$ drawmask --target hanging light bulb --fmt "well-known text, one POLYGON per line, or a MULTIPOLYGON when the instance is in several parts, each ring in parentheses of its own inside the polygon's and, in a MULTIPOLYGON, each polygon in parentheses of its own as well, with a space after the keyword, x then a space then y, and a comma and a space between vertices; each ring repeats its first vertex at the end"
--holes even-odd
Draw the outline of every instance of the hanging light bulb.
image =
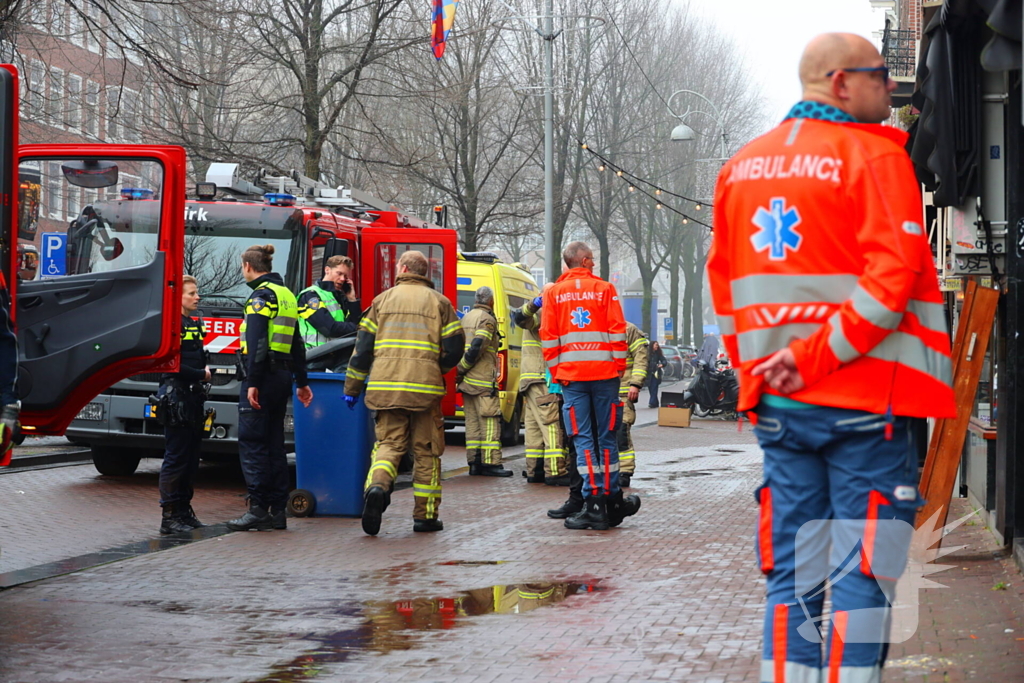
POLYGON ((683 225, 688 224, 688 220, 685 216, 682 220, 683 225))
POLYGON ((656 205, 656 209, 661 209, 663 208, 661 203, 657 203, 656 205))
POLYGON ((616 175, 620 177, 623 176, 623 171, 621 170, 617 170, 616 173, 616 175))
POLYGON ((695 210, 700 211, 701 209, 702 208, 700 203, 697 203, 695 206, 695 210))
POLYGON ((585 143, 584 143, 581 145, 582 149, 586 150, 588 149, 588 145, 585 143))
POLYGON ((659 197, 662 193, 662 190, 659 188, 655 190, 655 195, 659 195, 659 197))
POLYGON ((634 192, 635 191, 635 187, 632 185, 629 186, 629 191, 632 192, 634 192))
POLYGON ((598 167, 598 170, 602 172, 606 170, 606 168, 604 164, 600 164, 598 167))

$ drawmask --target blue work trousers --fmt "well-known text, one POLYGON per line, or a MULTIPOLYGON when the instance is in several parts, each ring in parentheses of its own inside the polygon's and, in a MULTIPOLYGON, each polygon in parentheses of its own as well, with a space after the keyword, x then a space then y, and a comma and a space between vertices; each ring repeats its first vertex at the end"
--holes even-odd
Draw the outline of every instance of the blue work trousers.
POLYGON ((292 393, 292 375, 288 370, 280 368, 265 374, 259 393, 260 410, 253 409, 247 399, 248 383, 243 381, 240 387, 238 441, 240 463, 246 481, 250 503, 266 509, 271 508, 276 512, 285 508, 290 486, 290 479, 285 446, 284 423, 288 401, 292 393))
POLYGON ((618 400, 619 378, 600 380, 571 382, 563 387, 563 414, 567 435, 572 439, 576 454, 577 468, 583 480, 582 492, 585 498, 594 495, 611 495, 619 492, 619 459, 616 432, 623 418, 623 404, 618 400))
POLYGON ((761 682, 878 681, 887 654, 894 585, 905 568, 916 509, 922 503, 917 490, 917 458, 911 419, 826 407, 799 409, 770 407, 762 403, 757 409, 756 435, 764 452, 764 481, 755 494, 761 508, 755 542, 759 564, 768 581, 761 682), (826 631, 822 616, 826 586, 831 592, 831 623, 826 631))

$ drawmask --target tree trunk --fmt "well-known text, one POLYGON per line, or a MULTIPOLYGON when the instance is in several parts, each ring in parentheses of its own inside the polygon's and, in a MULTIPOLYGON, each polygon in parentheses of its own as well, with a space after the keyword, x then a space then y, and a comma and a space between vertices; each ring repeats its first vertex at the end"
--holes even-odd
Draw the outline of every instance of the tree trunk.
POLYGON ((692 303, 688 288, 683 297, 683 305, 682 316, 680 322, 680 332, 678 336, 679 343, 686 345, 693 343, 692 326, 692 321, 691 317, 692 311, 692 303))
POLYGON ((668 313, 673 322, 673 341, 679 341, 681 329, 680 325, 681 321, 678 314, 679 310, 679 298, 680 248, 674 250, 670 263, 670 303, 668 309, 668 313))
POLYGON ((651 327, 651 316, 653 293, 653 277, 649 276, 650 282, 647 277, 643 277, 643 293, 641 313, 642 317, 641 329, 650 336, 652 332, 651 327))

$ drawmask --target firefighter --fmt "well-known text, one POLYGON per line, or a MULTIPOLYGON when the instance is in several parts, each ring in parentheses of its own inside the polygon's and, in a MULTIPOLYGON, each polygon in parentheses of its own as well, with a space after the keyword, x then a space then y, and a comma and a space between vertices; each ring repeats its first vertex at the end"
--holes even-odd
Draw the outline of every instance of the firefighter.
POLYGON ((583 242, 572 242, 564 250, 563 259, 568 269, 546 293, 542 302, 546 307, 541 326, 542 350, 553 379, 562 385, 566 428, 577 453, 577 467, 582 478, 583 510, 565 520, 566 528, 604 530, 639 510, 640 499, 635 494, 624 500, 618 481, 619 469, 618 448, 615 434, 622 419, 622 406, 617 399, 618 386, 626 367, 626 325, 615 286, 593 275, 594 259, 591 249, 583 242))
MULTIPOLYGON (((297 298, 299 320, 298 327, 307 351, 333 339, 356 334, 362 310, 351 277, 353 262, 347 256, 331 256, 327 261, 323 279, 303 290, 297 298)), ((327 366, 323 361, 317 361, 315 365, 308 363, 308 369, 321 369, 327 366)))
POLYGON ((500 345, 500 335, 493 312, 494 295, 491 287, 483 286, 476 290, 474 307, 462 317, 462 326, 466 342, 465 352, 456 369, 456 383, 458 391, 462 392, 465 418, 466 451, 470 475, 498 477, 510 477, 513 473, 503 467, 500 438, 501 428, 501 404, 496 383, 498 371, 498 352, 500 345))
POLYGON ((617 432, 617 441, 619 449, 619 484, 623 489, 631 485, 631 478, 635 471, 635 452, 631 435, 631 426, 636 422, 635 402, 639 399, 639 395, 647 376, 648 354, 649 346, 648 339, 640 329, 630 321, 626 323, 626 336, 627 350, 626 369, 621 380, 619 390, 619 398, 623 405, 623 420, 617 432))
POLYGON ((720 331, 741 383, 738 410, 755 412, 757 437, 764 454, 764 481, 755 493, 761 509, 755 545, 767 588, 761 680, 879 681, 885 657, 895 582, 903 570, 919 497, 912 421, 919 418, 956 416, 947 326, 923 218, 919 184, 904 147, 908 135, 897 128, 877 125, 890 117, 891 93, 896 87, 878 51, 866 39, 850 34, 824 34, 810 41, 799 64, 804 96, 779 126, 745 146, 723 166, 716 187, 713 243, 707 267, 720 331), (833 547, 833 555, 853 560, 848 573, 829 566, 829 538, 853 528, 855 553, 833 547), (810 586, 827 580, 831 586, 831 626, 820 624, 825 593, 810 586), (819 640, 828 631, 825 653, 819 640), (797 574, 808 591, 797 588, 797 574))
POLYGON ((523 331, 520 370, 519 394, 523 399, 525 431, 526 468, 524 472, 529 483, 543 483, 553 486, 568 486, 569 482, 559 418, 560 409, 557 395, 548 391, 547 373, 539 337, 541 297, 537 298, 512 311, 512 319, 523 331))
POLYGON ((286 529, 286 507, 290 480, 284 441, 284 421, 293 378, 297 387, 296 396, 305 408, 311 404, 313 394, 307 383, 304 345, 297 329, 297 303, 294 295, 284 284, 280 275, 271 271, 274 245, 252 246, 242 254, 242 273, 252 292, 245 305, 240 337, 241 350, 238 443, 241 465, 247 484, 249 508, 244 515, 227 523, 228 528, 236 531, 286 529))
POLYGON ((204 331, 200 322, 190 317, 199 307, 200 298, 195 278, 186 274, 183 278, 181 305, 181 346, 179 372, 163 374, 157 395, 163 399, 159 407, 165 435, 165 451, 159 477, 160 504, 162 508, 161 534, 173 534, 205 526, 196 517, 191 505, 194 480, 199 466, 206 393, 202 383, 210 381, 211 376, 204 344, 204 331))
POLYGON ((0 273, 0 330, 0 406, 0 466, 6 466, 10 464, 15 439, 20 431, 19 415, 21 406, 16 389, 18 370, 18 346, 11 315, 11 300, 4 275, 0 273))
POLYGON ((369 536, 379 533, 383 511, 387 508, 400 460, 410 449, 413 455, 414 532, 441 531, 444 527, 438 516, 441 499, 441 456, 444 450, 444 422, 440 404, 446 390, 443 376, 459 362, 464 344, 462 329, 451 302, 436 289, 428 276, 429 264, 422 252, 409 250, 403 253, 398 262, 397 284, 376 297, 360 323, 354 354, 349 364, 345 387, 345 403, 353 409, 365 386, 367 408, 375 411, 376 442, 365 488, 362 528, 369 536))

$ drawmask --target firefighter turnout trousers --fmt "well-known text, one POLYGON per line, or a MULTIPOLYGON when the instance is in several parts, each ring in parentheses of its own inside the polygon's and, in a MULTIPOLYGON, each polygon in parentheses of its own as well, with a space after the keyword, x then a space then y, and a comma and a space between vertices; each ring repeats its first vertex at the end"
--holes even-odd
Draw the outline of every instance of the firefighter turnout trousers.
POLYGON ((414 504, 413 517, 418 520, 437 519, 441 500, 441 457, 444 451, 444 426, 440 403, 438 402, 425 410, 389 409, 376 411, 375 426, 376 443, 373 450, 372 461, 365 488, 376 485, 391 492, 401 458, 410 451, 413 457, 413 482, 414 504))
POLYGON ((764 482, 754 495, 761 506, 755 544, 760 568, 767 578, 767 609, 765 614, 761 681, 860 683, 879 681, 886 653, 896 581, 904 570, 911 541, 916 508, 922 503, 917 490, 917 453, 912 419, 830 407, 776 408, 759 403, 755 431, 764 454, 764 482), (831 624, 827 630, 821 622, 826 586, 831 590, 831 624))
POLYGON ((538 467, 542 467, 545 477, 560 477, 566 474, 565 459, 559 422, 559 413, 560 409, 557 395, 549 393, 544 383, 536 383, 528 386, 523 396, 525 435, 526 470, 528 476, 534 476, 538 467))
POLYGON ((496 396, 463 394, 463 403, 465 422, 466 445, 467 461, 472 465, 479 454, 481 464, 492 465, 502 464, 502 456, 500 439, 501 427, 501 414, 500 399, 496 396))
POLYGON ((635 452, 630 429, 636 420, 636 414, 634 404, 630 401, 625 393, 619 392, 623 407, 623 415, 621 424, 616 434, 619 451, 619 473, 631 475, 635 473, 635 452))
POLYGON ((564 403, 563 409, 565 428, 575 447, 577 459, 577 467, 583 480, 582 491, 584 498, 603 495, 613 495, 619 491, 619 457, 616 439, 616 433, 622 420, 622 405, 618 400, 619 379, 615 377, 609 379, 588 381, 572 381, 562 387, 564 403))

